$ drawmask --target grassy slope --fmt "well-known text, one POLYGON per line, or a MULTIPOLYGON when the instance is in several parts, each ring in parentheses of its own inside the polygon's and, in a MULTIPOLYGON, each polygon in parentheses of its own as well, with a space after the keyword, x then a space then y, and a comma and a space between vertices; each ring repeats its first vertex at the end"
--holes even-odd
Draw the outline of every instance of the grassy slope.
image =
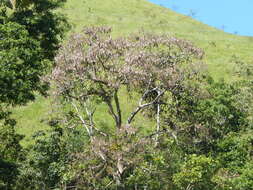
POLYGON ((116 35, 123 35, 138 31, 142 29, 157 33, 169 33, 178 37, 189 40, 205 50, 206 54, 206 61, 209 65, 211 71, 213 75, 218 77, 223 76, 229 77, 232 68, 230 62, 231 56, 234 55, 240 56, 244 61, 253 61, 253 38, 249 37, 242 37, 228 34, 203 24, 188 17, 176 13, 167 9, 150 3, 145 0, 69 0, 64 11, 70 19, 70 22, 75 24, 75 30, 79 30, 86 25, 108 25, 113 27, 116 35))
MULTIPOLYGON (((176 13, 167 9, 150 3, 145 0, 69 0, 62 12, 67 15, 70 21, 73 25, 73 31, 80 31, 84 26, 91 25, 107 25, 112 27, 115 35, 126 35, 133 32, 137 32, 141 30, 157 33, 168 33, 175 36, 192 41, 192 42, 206 51, 206 56, 204 61, 208 63, 210 71, 215 78, 225 77, 228 81, 231 77, 231 73, 233 70, 233 65, 230 58, 234 55, 239 57, 243 60, 250 63, 253 62, 253 38, 247 37, 242 37, 228 34, 203 24, 188 17, 176 13)), ((42 128, 47 127, 39 121, 46 117, 50 108, 50 101, 39 97, 37 101, 25 107, 20 107, 15 110, 15 116, 17 119, 20 133, 30 135, 35 131, 42 128)), ((107 118, 103 105, 97 117, 103 118, 101 122, 106 121, 108 117, 107 118)))

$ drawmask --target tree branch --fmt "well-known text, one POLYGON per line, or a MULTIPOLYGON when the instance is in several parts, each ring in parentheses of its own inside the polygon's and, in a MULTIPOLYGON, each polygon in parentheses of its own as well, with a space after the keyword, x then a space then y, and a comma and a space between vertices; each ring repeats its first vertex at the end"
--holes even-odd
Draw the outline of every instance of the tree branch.
POLYGON ((148 90, 144 93, 139 102, 139 105, 136 109, 136 110, 131 113, 130 116, 127 121, 127 124, 130 124, 138 112, 145 108, 149 106, 157 103, 159 99, 165 92, 166 91, 161 91, 157 89, 159 88, 153 88, 155 89, 148 90), (148 103, 144 104, 142 104, 142 103, 144 99, 149 93, 154 92, 152 91, 156 91, 158 94, 154 100, 148 103))
MULTIPOLYGON (((157 121, 156 132, 159 132, 160 130, 160 104, 157 104, 157 112, 156 119, 157 121)), ((157 146, 158 145, 159 133, 157 133, 155 141, 155 145, 157 146)))
POLYGON ((120 128, 122 123, 122 119, 120 106, 118 96, 117 92, 118 94, 118 90, 116 90, 114 94, 114 100, 116 105, 117 115, 117 122, 118 128, 120 128))
POLYGON ((114 111, 113 107, 110 100, 107 100, 105 101, 108 106, 109 110, 109 112, 112 116, 115 122, 117 127, 118 127, 118 118, 114 111))
POLYGON ((74 107, 76 111, 78 116, 86 130, 90 138, 92 137, 92 135, 89 128, 88 127, 79 110, 76 104, 72 101, 71 103, 73 107, 74 107))

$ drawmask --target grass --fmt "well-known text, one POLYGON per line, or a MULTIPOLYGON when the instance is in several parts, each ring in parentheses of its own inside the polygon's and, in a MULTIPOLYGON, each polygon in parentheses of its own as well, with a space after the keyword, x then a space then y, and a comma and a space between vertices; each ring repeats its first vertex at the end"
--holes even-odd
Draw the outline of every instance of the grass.
MULTIPOLYGON (((205 57, 203 61, 207 63, 209 71, 216 79, 221 78, 228 80, 232 80, 232 73, 234 68, 234 64, 232 58, 234 55, 243 61, 249 63, 253 63, 253 38, 233 35, 211 27, 201 23, 189 17, 175 13, 175 12, 151 3, 145 0, 69 0, 61 12, 67 15, 73 27, 72 32, 79 32, 85 26, 96 25, 104 25, 111 26, 113 30, 113 35, 117 36, 122 35, 126 35, 143 30, 149 32, 160 34, 166 33, 192 42, 205 51, 205 57)), ((40 129, 45 129, 48 127, 40 121, 47 116, 50 106, 50 100, 38 97, 36 101, 24 107, 19 107, 14 110, 14 116, 18 122, 18 131, 27 136, 24 142, 29 141, 32 133, 40 129)), ((102 118, 101 122, 108 122, 108 116, 104 107, 102 106, 96 117, 102 118)), ((122 99, 124 105, 128 105, 127 99, 122 99)), ((126 106, 126 110, 131 107, 126 106)))
POLYGON ((253 51, 253 38, 232 35, 208 26, 183 15, 178 14, 168 9, 155 5, 144 0, 90 0, 69 0, 63 11, 68 17, 70 21, 75 27, 73 31, 80 31, 84 26, 91 25, 108 25, 112 27, 115 35, 126 35, 133 32, 137 32, 143 30, 154 33, 168 33, 175 36, 192 41, 198 46, 204 49, 206 56, 204 61, 208 63, 210 71, 215 78, 224 77, 229 78, 233 69, 233 65, 230 58, 234 55, 240 57, 243 61, 252 62, 253 58, 252 49, 253 51))
POLYGON ((21 134, 25 135, 25 137, 22 142, 24 144, 29 144, 30 141, 31 143, 31 137, 36 131, 41 130, 45 130, 49 128, 44 121, 48 116, 50 112, 50 100, 40 96, 38 96, 35 102, 32 102, 25 106, 16 107, 13 112, 14 117, 17 121, 17 132, 21 134))

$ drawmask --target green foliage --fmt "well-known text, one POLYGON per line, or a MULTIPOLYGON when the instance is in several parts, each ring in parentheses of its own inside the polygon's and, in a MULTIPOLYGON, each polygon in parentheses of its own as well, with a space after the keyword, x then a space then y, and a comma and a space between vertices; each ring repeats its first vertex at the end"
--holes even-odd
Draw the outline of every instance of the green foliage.
POLYGON ((24 161, 19 169, 20 173, 18 177, 16 188, 20 190, 30 190, 51 189, 55 187, 60 184, 60 178, 63 173, 66 169, 66 165, 68 158, 68 151, 66 145, 67 141, 63 141, 63 132, 61 128, 54 126, 48 136, 43 132, 39 132, 34 136, 35 144, 27 150, 26 160, 24 161))
POLYGON ((1 56, 0 65, 0 102, 2 102, 13 105, 26 103, 30 100, 34 100, 34 92, 39 90, 43 95, 48 87, 46 83, 42 82, 40 78, 45 74, 48 67, 48 61, 44 59, 41 54, 41 50, 38 42, 32 39, 29 34, 24 27, 16 23, 9 22, 0 25, 0 58, 1 56))
MULTIPOLYGON (((13 119, 7 118, 9 116, 4 116, 4 123, 1 123, 0 126, 0 135, 1 139, 0 146, 0 158, 6 160, 14 161, 18 159, 20 157, 21 153, 21 147, 19 144, 19 142, 22 138, 22 136, 17 134, 15 134, 15 128, 14 130, 15 122, 13 119)), ((2 114, 0 116, 2 120, 3 118, 1 117, 7 113, 1 113, 2 114)))
POLYGON ((53 11, 65 1, 22 1, 1 1, 0 4, 0 109, 0 184, 0 188, 9 190, 14 188, 17 179, 19 164, 23 151, 19 143, 22 138, 21 135, 16 134, 14 127, 16 123, 14 120, 9 118, 10 113, 8 110, 9 106, 23 105, 35 99, 35 93, 38 92, 43 95, 46 95, 48 88, 48 83, 42 80, 49 68, 54 57, 55 52, 58 48, 60 42, 65 31, 66 21, 63 17, 53 11))
POLYGON ((44 59, 48 59, 52 61, 63 37, 69 26, 68 25, 66 20, 64 16, 54 10, 60 7, 64 4, 65 0, 38 0, 36 1, 31 1, 30 6, 23 8, 22 6, 19 10, 18 8, 10 15, 8 19, 13 22, 19 23, 21 25, 25 27, 28 32, 29 36, 39 42, 40 47, 42 51, 41 53, 44 59))
POLYGON ((11 119, 8 112, 0 110, 0 163, 0 188, 3 189, 11 189, 15 183, 18 173, 18 167, 17 162, 21 160, 23 157, 23 153, 22 148, 19 143, 19 142, 23 137, 15 132, 15 120, 11 119))
POLYGON ((143 161, 128 175, 130 176, 125 179, 126 189, 135 189, 133 188, 142 189, 147 189, 154 190, 159 189, 163 190, 172 189, 177 189, 176 185, 172 182, 173 175, 178 169, 182 160, 181 154, 180 153, 179 148, 172 140, 167 137, 164 138, 168 141, 172 141, 169 143, 164 143, 162 147, 155 147, 151 146, 147 147, 143 156, 143 161))
POLYGON ((12 189, 13 185, 14 187, 15 181, 16 179, 18 174, 17 165, 13 162, 2 160, 0 157, 0 189, 7 190, 12 189))
POLYGON ((212 178, 214 174, 216 167, 216 162, 211 158, 204 155, 200 155, 200 156, 193 154, 194 155, 189 155, 186 160, 182 165, 180 171, 173 176, 173 180, 176 185, 181 189, 184 189, 189 190, 187 189, 201 190, 205 189, 208 190, 213 189, 215 185, 212 181, 212 178))
POLYGON ((237 171, 241 168, 245 166, 248 161, 250 161, 252 156, 251 153, 253 149, 252 146, 253 139, 252 135, 252 131, 247 131, 246 134, 240 133, 232 133, 225 137, 224 138, 218 145, 219 149, 218 148, 219 155, 218 157, 221 162, 221 163, 224 168, 228 168, 233 171, 237 171))
MULTIPOLYGON (((188 153, 192 153, 205 154, 211 151, 216 151, 217 147, 217 142, 230 132, 237 132, 246 128, 249 123, 247 118, 251 114, 245 111, 239 98, 241 93, 241 86, 236 83, 234 84, 229 84, 221 80, 216 82, 209 76, 204 73, 203 78, 196 82, 196 81, 189 80, 187 85, 172 94, 173 102, 172 100, 170 109, 166 111, 165 120, 171 128, 176 128, 178 131, 181 130, 185 132, 179 134, 181 139, 180 143, 188 153)), ((250 101, 245 99, 244 103, 248 102, 249 104, 250 101)))
POLYGON ((1 56, 0 65, 0 85, 1 89, 0 94, 0 101, 10 104, 23 104, 34 99, 34 91, 38 91, 44 95, 48 87, 48 85, 44 82, 42 82, 41 78, 47 71, 49 64, 49 60, 53 60, 56 51, 65 31, 67 25, 64 17, 53 11, 65 2, 63 1, 43 1, 29 2, 30 6, 23 6, 20 4, 28 4, 24 1, 16 1, 17 8, 12 11, 8 11, 6 4, 7 3, 1 2, 0 7, 1 7, 0 16, 0 58, 1 56))
POLYGON ((200 118, 200 120, 205 122, 211 130, 213 138, 219 138, 232 131, 236 132, 240 130, 245 124, 244 120, 246 115, 238 108, 236 104, 237 100, 235 99, 240 90, 237 86, 232 84, 228 84, 223 81, 217 82, 211 81, 209 79, 209 83, 206 90, 210 97, 200 101, 198 108, 198 112, 196 118, 200 118))
MULTIPOLYGON (((57 120, 51 120, 49 123, 51 128, 46 133, 41 131, 37 133, 32 137, 35 143, 30 146, 27 150, 26 160, 24 160, 19 168, 19 173, 17 181, 14 189, 23 190, 27 190, 56 189, 54 190, 71 188, 79 185, 75 183, 79 180, 82 181, 82 177, 83 165, 88 164, 82 162, 81 158, 85 151, 88 143, 86 134, 85 134, 83 129, 77 128, 71 129, 58 127, 57 120), (75 182, 76 175, 78 177, 75 182), (81 160, 76 160, 77 157, 81 160), (78 162, 78 165, 75 164, 78 162)), ((94 163, 93 159, 89 161, 94 163)))
POLYGON ((253 164, 252 160, 244 166, 239 177, 235 179, 233 184, 235 188, 235 189, 242 190, 246 190, 244 189, 251 190, 253 189, 253 164))
POLYGON ((0 3, 0 24, 3 24, 5 19, 6 19, 6 7, 2 5, 4 4, 1 2, 0 3))
POLYGON ((252 154, 253 148, 252 144, 253 140, 252 134, 252 130, 248 130, 240 133, 232 133, 226 136, 219 142, 218 146, 218 150, 217 159, 220 163, 220 169, 218 175, 216 176, 216 180, 221 188, 228 189, 234 189, 238 190, 247 189, 252 189, 252 181, 253 183, 252 174, 252 154))

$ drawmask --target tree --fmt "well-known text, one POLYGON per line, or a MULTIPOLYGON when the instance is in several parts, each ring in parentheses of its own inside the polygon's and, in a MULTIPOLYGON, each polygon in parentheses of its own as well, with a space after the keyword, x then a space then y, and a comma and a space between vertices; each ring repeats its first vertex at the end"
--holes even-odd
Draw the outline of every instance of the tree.
MULTIPOLYGON (((81 112, 78 112, 79 108, 87 108, 86 101, 96 99, 106 103, 118 129, 125 125, 130 125, 135 117, 139 112, 147 107, 161 104, 160 99, 167 92, 172 91, 182 84, 184 80, 192 74, 182 67, 186 63, 190 65, 193 57, 198 57, 202 56, 202 52, 188 43, 177 39, 165 36, 154 36, 150 35, 136 36, 127 39, 121 38, 113 40, 109 35, 111 30, 107 28, 88 28, 83 35, 72 36, 70 42, 67 46, 63 47, 56 59, 57 64, 53 72, 52 76, 57 86, 57 93, 70 102, 84 125, 87 129, 88 134, 92 134, 92 127, 88 129, 81 112), (118 94, 119 89, 126 85, 128 92, 135 91, 141 94, 141 98, 137 107, 129 116, 126 122, 123 124, 118 94), (114 109, 113 104, 116 105, 114 109)), ((90 118, 93 112, 86 112, 90 118)))
POLYGON ((43 1, 13 0, 9 1, 5 0, 0 2, 0 134, 1 140, 0 144, 1 150, 0 163, 0 187, 6 189, 13 189, 16 177, 18 173, 17 170, 22 148, 18 142, 23 138, 15 132, 15 122, 10 116, 10 106, 23 105, 30 101, 35 99, 35 93, 38 92, 43 95, 46 95, 49 85, 42 78, 48 71, 52 63, 56 51, 65 31, 66 22, 65 18, 53 12, 64 1, 43 1))
MULTIPOLYGON (((112 173, 104 173, 104 177, 112 176, 111 180, 117 184, 116 186, 122 186, 126 178, 133 167, 137 165, 135 161, 139 154, 141 149, 136 152, 131 149, 134 143, 136 147, 145 138, 151 139, 155 137, 154 147, 158 144, 160 133, 166 132, 171 133, 164 128, 162 128, 160 120, 161 105, 165 106, 167 101, 173 92, 183 87, 188 79, 197 79, 198 75, 196 67, 193 63, 194 59, 202 58, 203 53, 200 49, 196 48, 188 42, 167 36, 160 36, 143 34, 141 35, 134 35, 128 38, 123 38, 113 39, 110 35, 110 28, 101 27, 99 28, 87 28, 84 33, 72 36, 69 43, 61 49, 60 53, 56 58, 56 66, 52 74, 52 78, 54 82, 57 96, 70 104, 73 108, 68 112, 66 120, 66 126, 83 126, 89 136, 90 146, 91 161, 101 163, 101 168, 106 171, 110 170, 112 173), (150 110, 155 112, 157 124, 154 134, 149 134, 148 137, 139 137, 137 141, 131 141, 126 139, 131 138, 133 122, 137 114, 148 108, 153 108, 150 110), (94 122, 95 102, 102 102, 107 105, 110 114, 115 123, 113 135, 104 131, 94 122), (137 92, 140 97, 138 105, 130 114, 127 119, 123 122, 122 111, 118 94, 119 90, 126 87, 128 93, 137 92), (126 135, 122 142, 119 140, 122 133, 126 135), (112 152, 112 147, 120 147, 115 149, 112 152), (112 166, 108 163, 114 163, 112 166)), ((91 172, 96 172, 85 179, 90 179, 98 180, 94 175, 100 175, 98 170, 90 170, 91 164, 87 169, 87 175, 91 172)), ((93 183, 100 183, 99 180, 93 183)))
POLYGON ((17 173, 15 168, 17 167, 16 162, 19 161, 22 152, 19 142, 22 138, 22 136, 15 133, 15 121, 10 117, 9 106, 21 105, 26 103, 31 100, 34 100, 35 91, 40 91, 43 95, 48 87, 47 83, 42 81, 40 78, 45 74, 48 66, 48 61, 44 60, 40 53, 41 51, 39 43, 29 37, 28 33, 24 28, 24 27, 16 23, 8 22, 0 25, 0 58, 1 56, 0 65, 0 118, 1 154, 0 159, 1 165, 1 169, 4 173, 1 172, 0 176, 4 181, 4 188, 10 189, 14 182, 15 176, 17 173))
POLYGON ((28 103, 27 102, 34 99, 34 92, 38 91, 44 94, 48 86, 47 83, 42 81, 41 78, 47 71, 49 65, 48 61, 41 54, 42 50, 41 49, 38 42, 31 38, 28 33, 24 27, 16 23, 11 22, 7 22, 7 23, 0 25, 0 54, 1 58, 0 63, 0 87, 1 85, 0 94, 0 102, 13 105, 28 103))
POLYGON ((65 33, 69 28, 66 18, 56 10, 62 6, 66 0, 53 0, 55 1, 47 0, 39 0, 35 1, 25 0, 16 0, 16 7, 14 11, 8 16, 8 20, 15 22, 25 27, 29 34, 29 36, 39 42, 43 57, 52 61, 53 61, 55 55, 63 38, 65 33))

